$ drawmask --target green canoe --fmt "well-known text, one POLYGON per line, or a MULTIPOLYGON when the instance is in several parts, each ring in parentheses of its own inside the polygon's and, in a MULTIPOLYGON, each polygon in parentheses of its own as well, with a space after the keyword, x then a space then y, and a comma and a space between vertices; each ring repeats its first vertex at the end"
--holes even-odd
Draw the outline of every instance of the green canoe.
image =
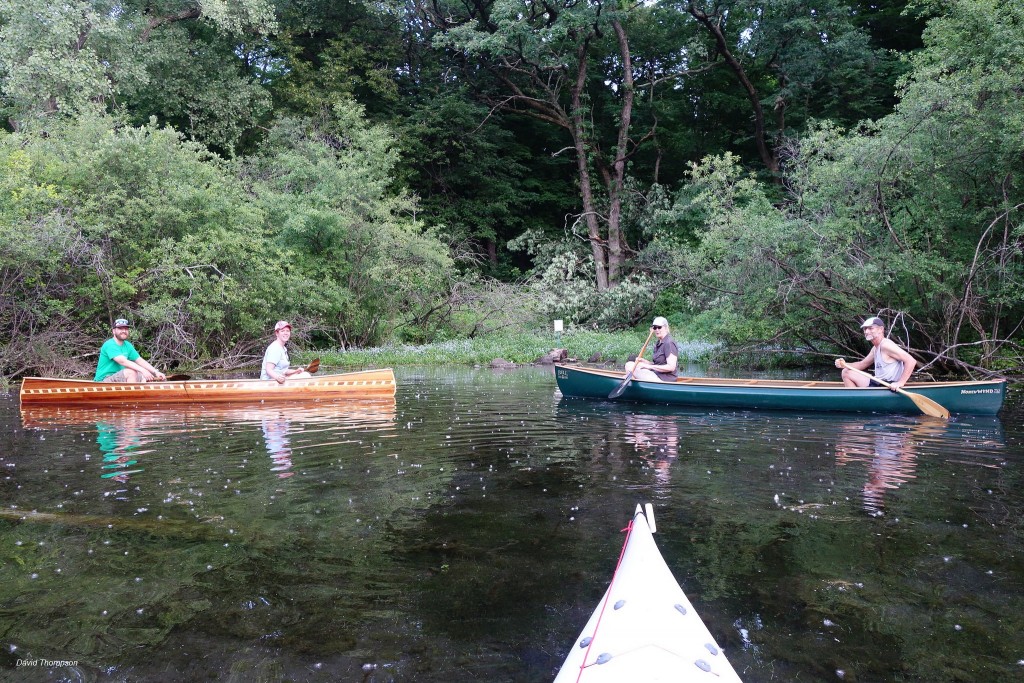
MULTIPOLYGON (((625 390, 616 400, 720 408, 922 414, 911 399, 884 388, 845 388, 842 382, 795 380, 736 379, 680 377, 674 383, 632 380, 625 390)), ((1005 379, 977 381, 909 383, 904 387, 905 391, 923 395, 940 404, 953 413, 994 415, 1001 409, 1005 394, 1005 379)), ((555 376, 559 389, 565 397, 605 399, 624 380, 625 372, 577 366, 555 366, 555 376)))

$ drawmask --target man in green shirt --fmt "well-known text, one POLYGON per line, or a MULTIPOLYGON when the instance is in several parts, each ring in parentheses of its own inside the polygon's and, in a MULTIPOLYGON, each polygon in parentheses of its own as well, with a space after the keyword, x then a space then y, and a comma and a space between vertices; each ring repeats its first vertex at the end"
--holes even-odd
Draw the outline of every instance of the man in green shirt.
POLYGON ((116 319, 113 328, 113 337, 104 342, 101 348, 94 381, 142 383, 152 380, 166 380, 166 376, 142 358, 131 342, 127 341, 130 331, 129 322, 125 319, 116 319))

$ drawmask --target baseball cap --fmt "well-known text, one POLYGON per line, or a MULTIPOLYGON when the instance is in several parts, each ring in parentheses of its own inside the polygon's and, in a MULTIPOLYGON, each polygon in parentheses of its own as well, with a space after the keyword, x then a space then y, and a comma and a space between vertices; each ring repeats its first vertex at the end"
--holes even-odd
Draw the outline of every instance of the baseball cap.
POLYGON ((283 320, 276 322, 274 329, 275 332, 280 330, 286 327, 290 329, 291 325, 287 322, 283 320))
POLYGON ((114 327, 130 327, 130 324, 128 320, 123 318, 119 318, 114 321, 114 327))
POLYGON ((863 330, 863 328, 873 326, 877 326, 884 327, 883 321, 878 317, 868 317, 860 326, 863 330))
POLYGON ((659 316, 653 320, 652 326, 659 327, 667 327, 669 323, 666 318, 659 316))

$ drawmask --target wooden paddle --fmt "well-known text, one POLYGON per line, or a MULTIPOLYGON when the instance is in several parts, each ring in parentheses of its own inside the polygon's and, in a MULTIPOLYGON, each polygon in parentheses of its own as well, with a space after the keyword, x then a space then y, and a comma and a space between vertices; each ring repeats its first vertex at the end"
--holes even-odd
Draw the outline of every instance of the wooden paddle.
MULTIPOLYGON (((609 399, 615 399, 623 394, 633 375, 633 368, 626 375, 624 379, 608 396, 609 399)), ((653 326, 636 359, 636 361, 640 360, 654 332, 653 326)))
MULTIPOLYGON (((320 358, 316 358, 307 365, 305 371, 311 374, 315 373, 319 370, 320 358)), ((188 381, 192 379, 191 376, 183 374, 168 375, 165 381, 188 381)))
POLYGON ((845 368, 864 376, 874 381, 911 399, 918 408, 927 415, 944 419, 949 419, 949 411, 940 404, 933 400, 923 395, 906 391, 900 387, 895 387, 891 384, 887 382, 858 369, 849 366, 843 359, 839 359, 841 367, 845 368))

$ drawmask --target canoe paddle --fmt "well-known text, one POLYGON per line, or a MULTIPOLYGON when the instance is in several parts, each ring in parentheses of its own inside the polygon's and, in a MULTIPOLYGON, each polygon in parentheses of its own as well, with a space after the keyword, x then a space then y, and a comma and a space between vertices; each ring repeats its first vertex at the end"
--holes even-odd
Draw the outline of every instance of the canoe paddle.
MULTIPOLYGON (((608 396, 609 399, 615 399, 623 394, 633 375, 633 368, 626 375, 624 379, 608 396)), ((638 355, 637 354, 636 361, 640 360, 654 332, 653 326, 652 328, 638 355)))
POLYGON ((858 369, 849 366, 844 360, 840 359, 840 367, 845 368, 858 373, 874 381, 911 399, 918 408, 927 415, 944 419, 949 419, 949 411, 940 404, 933 400, 923 395, 906 391, 900 387, 895 387, 891 384, 887 382, 858 369))
MULTIPOLYGON (((305 369, 305 371, 311 374, 315 373, 318 371, 321 359, 317 358, 312 361, 309 364, 305 369)), ((174 375, 167 376, 165 381, 188 381, 192 379, 191 376, 183 374, 176 374, 174 375)))

